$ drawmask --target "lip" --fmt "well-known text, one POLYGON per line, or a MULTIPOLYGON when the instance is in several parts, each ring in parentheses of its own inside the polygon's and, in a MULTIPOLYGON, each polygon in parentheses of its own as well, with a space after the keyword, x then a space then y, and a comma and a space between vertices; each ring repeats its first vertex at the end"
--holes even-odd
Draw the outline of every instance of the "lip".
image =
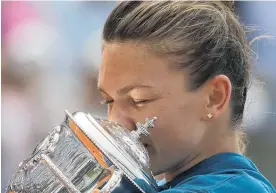
POLYGON ((142 144, 146 147, 148 147, 150 145, 150 141, 151 141, 149 137, 150 136, 144 136, 144 135, 139 138, 141 139, 139 139, 142 144))
POLYGON ((144 147, 147 149, 149 146, 149 144, 145 143, 143 143, 144 147))
POLYGON ((147 152, 149 156, 151 156, 153 151, 153 147, 149 144, 143 144, 145 149, 147 152))
POLYGON ((140 140, 142 144, 144 147, 148 152, 148 154, 152 146, 151 140, 148 136, 144 136, 140 138, 140 140))

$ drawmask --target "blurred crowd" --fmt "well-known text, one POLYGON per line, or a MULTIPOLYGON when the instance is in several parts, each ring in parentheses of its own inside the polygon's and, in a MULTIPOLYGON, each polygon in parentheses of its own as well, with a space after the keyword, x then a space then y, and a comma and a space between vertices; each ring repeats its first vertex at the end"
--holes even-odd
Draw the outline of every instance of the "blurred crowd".
MULTIPOLYGON (((61 123, 65 116, 64 112, 65 108, 71 112, 80 110, 104 117, 106 116, 106 107, 100 104, 101 97, 97 89, 97 75, 101 52, 101 32, 105 20, 116 3, 111 1, 77 1, 73 2, 13 1, 3 1, 2 6, 2 42, 1 46, 2 50, 1 72, 2 99, 1 148, 2 156, 1 177, 2 193, 11 175, 15 170, 20 161, 30 154, 35 145, 51 131, 54 126, 61 123)), ((276 67, 274 60, 276 49, 276 41, 273 37, 256 41, 252 47, 256 53, 256 63, 253 67, 252 85, 249 91, 244 125, 249 135, 250 143, 248 149, 248 156, 255 161, 257 165, 272 183, 276 187, 276 139, 276 67)), ((248 36, 250 38, 267 33, 276 36, 276 25, 274 21, 276 14, 276 2, 236 2, 236 8, 243 22, 247 25, 258 26, 258 30, 248 36)))

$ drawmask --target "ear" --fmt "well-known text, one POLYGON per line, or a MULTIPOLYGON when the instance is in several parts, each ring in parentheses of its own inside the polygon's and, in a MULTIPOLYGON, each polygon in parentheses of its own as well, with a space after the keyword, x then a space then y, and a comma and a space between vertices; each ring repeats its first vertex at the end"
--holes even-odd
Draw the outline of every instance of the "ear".
POLYGON ((206 103, 205 104, 205 112, 204 119, 208 119, 212 118, 214 119, 220 116, 229 105, 231 96, 231 92, 232 88, 230 79, 227 76, 223 75, 218 75, 214 77, 214 78, 207 82, 207 84, 205 88, 206 103), (211 116, 207 116, 210 115, 211 113, 211 116))

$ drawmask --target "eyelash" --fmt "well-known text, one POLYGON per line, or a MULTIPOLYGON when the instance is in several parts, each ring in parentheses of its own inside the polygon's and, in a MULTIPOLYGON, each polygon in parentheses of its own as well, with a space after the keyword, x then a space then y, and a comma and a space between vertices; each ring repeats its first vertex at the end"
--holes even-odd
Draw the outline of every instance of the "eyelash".
MULTIPOLYGON (((137 105, 146 104, 144 103, 150 102, 148 100, 144 100, 136 101, 132 100, 133 103, 137 105)), ((101 104, 107 104, 105 105, 111 104, 115 101, 113 100, 105 100, 101 101, 101 104)))
POLYGON ((107 104, 106 105, 110 104, 114 102, 114 100, 103 100, 99 103, 103 104, 107 104))
POLYGON ((137 105, 146 104, 144 103, 150 102, 148 100, 144 100, 136 101, 132 100, 133 103, 137 105))

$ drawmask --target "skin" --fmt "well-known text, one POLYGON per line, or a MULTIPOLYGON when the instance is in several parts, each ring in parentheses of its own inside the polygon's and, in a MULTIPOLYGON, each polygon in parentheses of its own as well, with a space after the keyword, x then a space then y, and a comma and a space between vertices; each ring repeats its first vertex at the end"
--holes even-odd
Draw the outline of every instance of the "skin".
POLYGON ((231 83, 227 76, 219 75, 214 78, 195 91, 188 90, 189 83, 187 79, 188 75, 185 69, 177 71, 171 68, 172 63, 169 59, 156 54, 148 48, 147 44, 135 44, 131 42, 123 42, 121 43, 105 43, 102 54, 102 61, 99 73, 98 86, 108 107, 108 118, 109 120, 118 122, 130 130, 136 130, 135 123, 138 122, 144 123, 145 118, 151 118, 155 116, 158 118, 155 122, 155 127, 150 130, 150 136, 144 136, 140 139, 147 149, 150 157, 151 169, 155 175, 163 174, 168 182, 177 175, 188 169, 203 160, 215 154, 222 152, 239 152, 236 135, 233 132, 230 121, 230 107, 231 83), (212 114, 212 119, 206 116, 210 113, 212 114))

